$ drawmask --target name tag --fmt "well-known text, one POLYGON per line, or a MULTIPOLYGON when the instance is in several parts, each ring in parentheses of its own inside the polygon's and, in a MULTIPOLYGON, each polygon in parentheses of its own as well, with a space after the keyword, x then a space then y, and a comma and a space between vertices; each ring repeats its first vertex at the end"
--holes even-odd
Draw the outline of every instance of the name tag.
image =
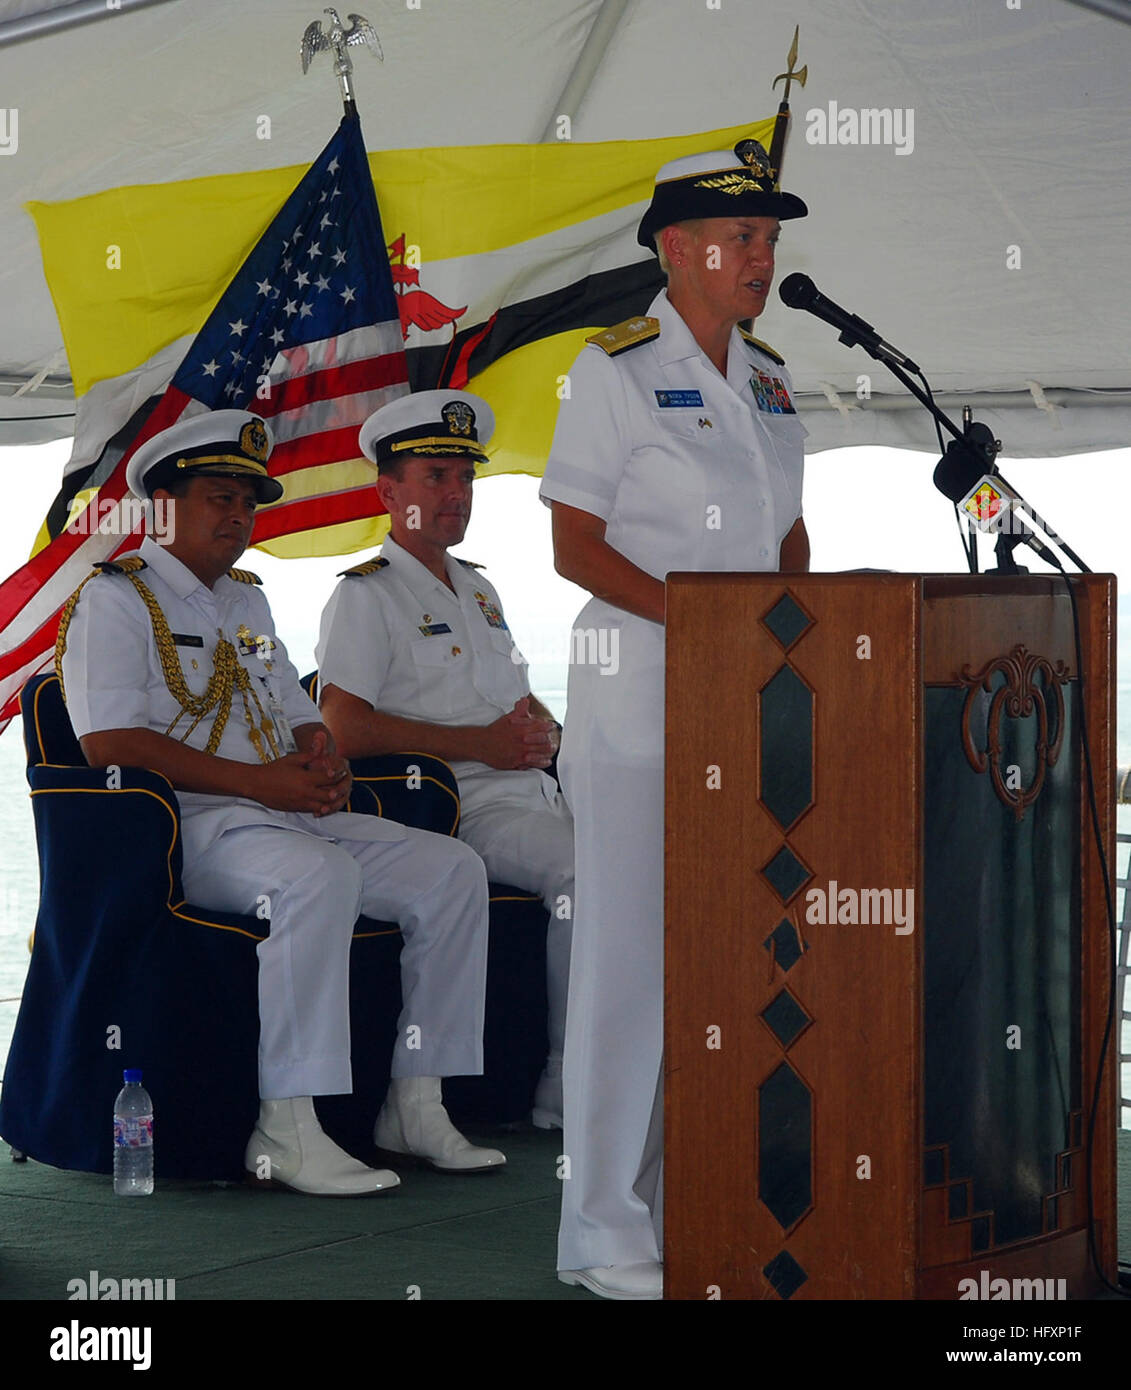
POLYGON ((450 625, 443 623, 436 624, 422 624, 418 626, 423 635, 428 636, 446 634, 452 631, 450 625))
POLYGON ((203 648, 203 637, 198 635, 192 635, 177 633, 170 633, 175 645, 193 648, 203 648))
POLYGON ((654 390, 657 403, 660 408, 702 408, 704 403, 701 392, 695 388, 684 390, 654 390))

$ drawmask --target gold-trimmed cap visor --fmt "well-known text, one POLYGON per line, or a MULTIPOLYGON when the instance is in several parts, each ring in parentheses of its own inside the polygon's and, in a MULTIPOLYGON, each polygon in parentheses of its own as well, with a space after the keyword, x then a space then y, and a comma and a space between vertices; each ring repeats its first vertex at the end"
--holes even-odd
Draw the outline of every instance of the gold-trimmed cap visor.
POLYGON ((427 457, 466 457, 481 463, 488 459, 486 446, 494 432, 494 415, 488 403, 472 393, 455 390, 428 390, 404 395, 382 407, 366 420, 359 433, 359 444, 363 455, 378 467, 410 456, 427 457))
POLYGON ((783 221, 808 215, 808 207, 798 196, 780 191, 764 150, 756 141, 747 140, 735 147, 742 155, 732 151, 713 151, 672 161, 662 167, 656 177, 652 200, 638 228, 637 243, 653 251, 655 234, 667 226, 691 219, 766 216, 783 221))
POLYGON ((283 494, 283 485, 269 475, 267 465, 273 443, 269 428, 262 418, 240 409, 205 413, 180 422, 155 435, 136 451, 127 465, 127 484, 135 497, 148 498, 159 488, 168 487, 176 478, 188 476, 225 476, 246 478, 254 484, 258 503, 276 502, 283 494))

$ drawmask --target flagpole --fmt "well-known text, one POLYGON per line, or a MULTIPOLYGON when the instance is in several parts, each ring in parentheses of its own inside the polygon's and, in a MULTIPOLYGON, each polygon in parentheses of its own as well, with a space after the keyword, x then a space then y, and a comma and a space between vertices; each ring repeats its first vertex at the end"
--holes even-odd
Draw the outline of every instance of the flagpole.
POLYGON ((315 54, 323 50, 332 50, 335 59, 333 70, 338 79, 345 117, 356 120, 358 116, 352 81, 353 65, 347 51, 348 47, 364 43, 378 60, 383 62, 383 52, 378 36, 369 21, 359 14, 350 14, 351 26, 346 29, 334 8, 325 8, 324 13, 332 18, 329 28, 325 29, 320 21, 314 21, 305 29, 300 48, 302 71, 305 76, 315 54))
POLYGON ((774 78, 772 89, 784 79, 785 88, 775 121, 769 157, 775 187, 779 187, 784 149, 790 118, 789 95, 791 83, 796 80, 803 88, 807 79, 807 65, 799 69, 794 68, 798 56, 799 26, 795 26, 795 31, 787 59, 787 71, 774 78))

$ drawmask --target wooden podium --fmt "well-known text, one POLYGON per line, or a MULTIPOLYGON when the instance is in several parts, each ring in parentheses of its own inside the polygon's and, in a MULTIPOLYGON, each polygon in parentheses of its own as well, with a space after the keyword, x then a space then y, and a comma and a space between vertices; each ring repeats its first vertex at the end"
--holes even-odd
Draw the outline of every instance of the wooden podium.
MULTIPOLYGON (((1109 985, 1108 925, 1078 732, 1086 718, 1103 846, 1114 878, 1114 578, 1074 576, 1085 674, 1081 685, 1067 582, 1050 576, 671 574, 667 586, 665 1295, 670 1298, 912 1299, 916 1298, 1089 1296, 1097 1287, 1087 1251, 1086 1143, 1109 985)), ((1091 1157, 1097 1247, 1105 1276, 1115 1279, 1114 1051, 1109 1042, 1091 1157)))

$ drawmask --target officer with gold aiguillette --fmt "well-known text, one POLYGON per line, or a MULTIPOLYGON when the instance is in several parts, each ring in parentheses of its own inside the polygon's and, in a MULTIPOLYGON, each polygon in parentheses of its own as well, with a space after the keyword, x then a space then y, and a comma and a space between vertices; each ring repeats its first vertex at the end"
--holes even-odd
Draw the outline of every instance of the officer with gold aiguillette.
POLYGON ((399 1148, 443 1172, 488 1170, 506 1163, 501 1152, 473 1147, 451 1124, 439 1099, 439 1076, 481 1073, 487 930, 486 878, 480 859, 459 841, 344 811, 352 779, 313 703, 301 689, 255 575, 231 568, 250 540, 257 503, 278 500, 283 488, 267 471, 272 442, 265 422, 244 410, 224 410, 180 422, 139 447, 127 466, 127 482, 135 497, 168 501, 172 522, 161 544, 147 536, 137 553, 98 567, 66 604, 56 654, 71 721, 90 765, 144 765, 170 778, 180 803, 185 898, 207 909, 252 914, 268 902, 271 931, 258 948, 260 1115, 244 1156, 249 1173, 312 1195, 361 1195, 397 1186, 397 1174, 367 1167, 338 1148, 320 1128, 311 1097, 351 1091, 348 968, 352 930, 359 914, 399 922, 405 940, 401 958, 404 1004, 382 1123, 399 1148))

